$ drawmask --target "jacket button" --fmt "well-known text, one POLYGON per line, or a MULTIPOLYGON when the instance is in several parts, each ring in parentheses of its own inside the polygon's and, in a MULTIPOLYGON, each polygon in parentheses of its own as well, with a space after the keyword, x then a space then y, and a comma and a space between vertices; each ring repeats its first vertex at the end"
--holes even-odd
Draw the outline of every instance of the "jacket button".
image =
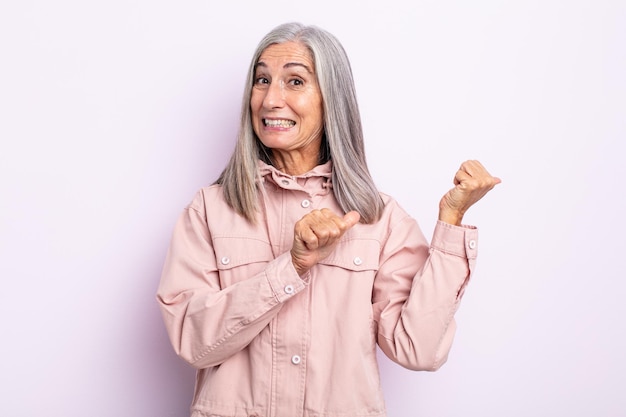
POLYGON ((297 365, 301 363, 301 357, 298 355, 293 355, 291 359, 291 362, 295 365, 297 365))
POLYGON ((306 208, 310 207, 311 203, 310 201, 305 199, 301 202, 301 206, 304 208, 306 208))
POLYGON ((225 256, 226 257, 222 257, 221 260, 220 260, 223 265, 228 265, 230 262, 230 258, 225 256))
POLYGON ((477 244, 476 240, 471 239, 468 243, 470 249, 474 249, 476 248, 476 244, 477 244))
POLYGON ((360 266, 363 262, 363 260, 359 257, 355 257, 357 258, 354 258, 353 262, 356 266, 360 266))
POLYGON ((285 293, 290 294, 294 293, 294 287, 291 285, 286 285, 284 289, 285 293))

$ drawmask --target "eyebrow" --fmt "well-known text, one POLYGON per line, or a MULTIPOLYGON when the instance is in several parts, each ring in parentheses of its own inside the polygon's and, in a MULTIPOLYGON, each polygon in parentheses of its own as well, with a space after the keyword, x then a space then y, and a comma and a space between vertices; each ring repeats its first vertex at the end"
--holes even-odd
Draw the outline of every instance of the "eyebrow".
MULTIPOLYGON (((288 62, 282 67, 284 68, 299 67, 305 68, 304 69, 311 74, 313 74, 313 72, 310 67, 302 63, 296 62, 288 62)), ((255 69, 259 67, 267 68, 267 66, 264 62, 260 61, 256 63, 255 68, 255 69)))

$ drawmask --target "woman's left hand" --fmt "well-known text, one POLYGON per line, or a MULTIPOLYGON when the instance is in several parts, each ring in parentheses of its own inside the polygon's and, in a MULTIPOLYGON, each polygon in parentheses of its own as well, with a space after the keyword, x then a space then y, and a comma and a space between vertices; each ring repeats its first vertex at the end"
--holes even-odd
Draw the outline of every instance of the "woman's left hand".
POLYGON ((491 176, 479 161, 475 160, 469 160, 464 162, 456 173, 454 179, 455 187, 450 190, 444 195, 439 204, 439 220, 456 225, 460 225, 464 215, 468 209, 488 192, 501 182, 500 178, 491 176))

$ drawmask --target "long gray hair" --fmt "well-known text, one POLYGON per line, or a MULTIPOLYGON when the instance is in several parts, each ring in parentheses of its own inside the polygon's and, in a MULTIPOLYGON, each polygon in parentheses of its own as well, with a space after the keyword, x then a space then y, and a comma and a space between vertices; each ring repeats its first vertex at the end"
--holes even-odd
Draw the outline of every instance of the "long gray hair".
POLYGON ((255 66, 264 50, 271 45, 294 41, 306 46, 312 55, 324 106, 324 137, 320 152, 320 163, 332 160, 332 187, 334 195, 344 212, 355 210, 360 214, 362 223, 370 224, 380 219, 384 205, 367 167, 363 139, 362 127, 351 68, 346 52, 336 38, 326 31, 314 26, 305 26, 299 23, 286 23, 275 28, 264 37, 258 45, 250 64, 242 102, 240 125, 237 144, 228 164, 216 182, 222 185, 225 199, 230 206, 249 221, 255 223, 258 209, 257 168, 258 158, 271 165, 271 150, 266 148, 257 137, 252 127, 250 103, 255 73, 255 66))

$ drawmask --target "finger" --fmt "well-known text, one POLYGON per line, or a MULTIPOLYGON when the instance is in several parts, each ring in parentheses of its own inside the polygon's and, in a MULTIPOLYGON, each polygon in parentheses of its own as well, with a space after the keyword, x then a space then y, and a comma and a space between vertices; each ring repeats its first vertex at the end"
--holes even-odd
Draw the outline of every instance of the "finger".
POLYGON ((484 174, 488 174, 484 167, 479 161, 475 160, 467 160, 462 163, 459 169, 460 170, 465 172, 471 176, 480 176, 484 174))
POLYGON ((319 248, 319 241, 318 237, 316 233, 314 233, 313 229, 307 226, 301 228, 296 232, 296 236, 304 245, 308 250, 313 250, 319 248))
POLYGON ((461 165, 461 169, 468 173, 470 175, 474 177, 483 177, 496 178, 491 175, 480 161, 476 160, 468 160, 461 165))
POLYGON ((306 215, 299 221, 295 224, 295 238, 301 242, 307 250, 313 250, 319 247, 319 240, 317 235, 315 232, 316 224, 319 223, 319 211, 315 210, 306 215))
POLYGON ((484 186, 488 186, 492 188, 503 181, 498 177, 492 176, 482 164, 479 160, 469 160, 464 162, 461 166, 459 170, 464 171, 472 177, 480 181, 484 186))
POLYGON ((455 185, 459 185, 464 182, 470 180, 472 177, 468 172, 461 167, 456 173, 453 181, 455 185))
POLYGON ((338 229, 342 230, 350 228, 353 224, 351 223, 354 221, 352 217, 356 214, 358 217, 358 213, 354 212, 348 216, 341 217, 339 216, 329 209, 325 208, 318 211, 318 216, 317 218, 320 224, 326 223, 330 225, 335 225, 338 229))
POLYGON ((331 210, 325 209, 320 210, 315 210, 306 215, 303 219, 304 223, 308 229, 315 237, 314 239, 310 237, 311 245, 306 245, 311 249, 317 249, 326 246, 342 234, 342 228, 344 227, 344 223, 342 219, 336 215, 331 210))
POLYGON ((334 215, 330 218, 336 225, 338 228, 340 233, 339 237, 345 233, 348 230, 358 223, 360 219, 360 214, 354 210, 347 213, 342 217, 339 217, 334 215))
POLYGON ((344 215, 343 219, 346 224, 346 229, 344 230, 347 230, 351 228, 358 223, 360 219, 360 215, 358 212, 354 211, 350 211, 344 215))
POLYGON ((331 245, 341 238, 345 232, 358 223, 360 216, 356 211, 352 211, 341 217, 338 216, 330 210, 324 209, 320 211, 321 216, 320 221, 312 229, 317 236, 319 243, 319 247, 331 245))

